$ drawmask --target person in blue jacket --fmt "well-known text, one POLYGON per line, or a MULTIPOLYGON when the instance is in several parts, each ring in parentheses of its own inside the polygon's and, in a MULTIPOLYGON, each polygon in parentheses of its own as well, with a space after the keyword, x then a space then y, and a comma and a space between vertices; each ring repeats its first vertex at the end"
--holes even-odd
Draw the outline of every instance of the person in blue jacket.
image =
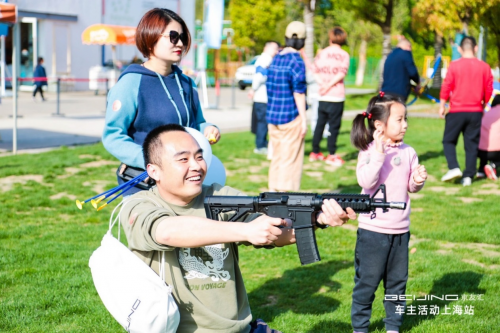
POLYGON ((384 93, 397 96, 401 98, 406 102, 411 90, 411 80, 415 81, 416 86, 415 90, 417 91, 421 88, 419 87, 420 79, 419 74, 414 62, 411 51, 412 49, 410 41, 406 39, 401 39, 396 47, 388 56, 384 65, 382 90, 384 93))
POLYGON ((156 8, 147 12, 142 18, 138 25, 136 32, 136 46, 147 60, 142 64, 132 64, 124 71, 108 94, 105 126, 102 139, 105 148, 120 161, 128 166, 145 169, 142 148, 143 142, 147 134, 153 129, 159 126, 173 123, 199 130, 213 143, 219 142, 220 136, 219 128, 206 122, 203 116, 195 83, 191 78, 183 74, 180 68, 174 64, 180 62, 183 55, 190 51, 191 37, 185 22, 174 12, 167 9, 156 8))
POLYGON ((43 102, 45 100, 42 87, 47 85, 46 77, 47 79, 47 77, 45 69, 43 66, 44 59, 42 57, 38 57, 37 65, 34 70, 33 77, 35 78, 39 78, 44 79, 46 80, 37 80, 34 82, 35 88, 33 92, 33 98, 35 101, 37 92, 40 92, 41 97, 43 102))

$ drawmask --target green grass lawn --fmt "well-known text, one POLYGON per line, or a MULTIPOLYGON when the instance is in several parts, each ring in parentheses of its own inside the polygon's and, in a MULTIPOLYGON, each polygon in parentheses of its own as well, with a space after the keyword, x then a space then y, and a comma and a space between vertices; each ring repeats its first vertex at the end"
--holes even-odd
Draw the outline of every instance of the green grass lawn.
MULTIPOLYGON (((40 154, 0 157, 0 332, 124 332, 104 307, 94 288, 88 264, 89 255, 98 247, 108 227, 108 220, 114 204, 98 213, 89 206, 80 211, 74 204, 75 198, 84 199, 115 186, 115 170, 119 163, 99 145, 64 148, 40 154)), ((499 184, 487 180, 477 181, 465 189, 460 184, 443 184, 438 180, 447 169, 441 143, 444 121, 437 119, 410 119, 406 142, 414 147, 430 175, 424 189, 412 197, 411 250, 407 294, 420 298, 447 295, 458 295, 458 300, 411 300, 406 303, 416 308, 415 315, 406 315, 401 332, 496 332, 500 326, 500 286, 500 231, 499 184), (441 315, 418 315, 418 306, 440 306, 441 315), (457 313, 466 308, 473 306, 473 314, 457 313), (451 315, 444 315, 445 307, 450 308, 451 315)), ((295 246, 270 250, 241 247, 241 265, 254 317, 264 319, 273 327, 284 332, 351 332, 350 311, 354 272, 353 261, 357 222, 353 221, 341 227, 318 230, 317 237, 322 262, 301 267, 295 246)), ((254 138, 250 133, 223 134, 221 142, 213 147, 214 153, 223 161, 228 173, 227 184, 252 195, 266 190, 269 163, 264 156, 253 154, 254 138)), ((347 161, 343 167, 337 169, 318 162, 310 163, 305 159, 301 190, 319 192, 338 190, 345 193, 359 193, 355 172, 357 153, 349 141, 350 122, 345 121, 339 139, 339 151, 347 161)), ((384 332, 383 288, 379 287, 373 309, 371 331, 384 332)), ((458 145, 458 158, 462 165, 465 161, 461 140, 458 145)), ((311 152, 311 136, 309 132, 306 145, 306 156, 311 152)))
MULTIPOLYGON (((365 110, 367 105, 369 101, 375 94, 367 94, 365 95, 349 95, 345 102, 345 111, 354 110, 365 110)), ((426 98, 420 98, 415 101, 413 105, 427 105, 432 106, 437 104, 426 98)), ((414 95, 411 94, 408 98, 408 103, 414 99, 414 95)))

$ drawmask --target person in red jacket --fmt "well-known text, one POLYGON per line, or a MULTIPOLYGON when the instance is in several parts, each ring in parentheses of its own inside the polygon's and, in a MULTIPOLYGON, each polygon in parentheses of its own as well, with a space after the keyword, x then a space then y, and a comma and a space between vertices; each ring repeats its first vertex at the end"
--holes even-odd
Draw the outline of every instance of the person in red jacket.
POLYGON ((441 118, 445 118, 445 129, 442 143, 449 170, 440 180, 445 181, 452 181, 463 176, 462 181, 463 186, 471 186, 472 179, 476 173, 476 163, 483 110, 492 93, 493 88, 493 78, 490 67, 484 62, 476 58, 477 46, 474 37, 467 36, 463 38, 460 47, 462 58, 451 62, 440 92, 440 105, 439 114, 441 118), (456 156, 456 145, 461 132, 463 133, 466 158, 466 166, 462 175, 456 156), (445 115, 445 103, 450 100, 449 113, 445 115))

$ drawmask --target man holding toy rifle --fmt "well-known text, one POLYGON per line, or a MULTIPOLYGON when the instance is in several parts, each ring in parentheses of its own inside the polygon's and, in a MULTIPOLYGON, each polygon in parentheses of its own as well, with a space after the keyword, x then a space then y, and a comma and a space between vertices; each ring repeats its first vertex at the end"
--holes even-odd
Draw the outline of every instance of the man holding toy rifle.
MULTIPOLYGON (((230 187, 217 184, 202 186, 207 169, 200 147, 197 142, 182 126, 171 124, 156 128, 148 134, 143 145, 146 168, 150 177, 156 181, 156 186, 149 191, 143 191, 125 199, 119 215, 131 250, 158 274, 159 268, 159 251, 165 251, 165 282, 171 287, 180 312, 180 322, 177 332, 274 332, 261 320, 253 321, 246 292, 238 262, 238 243, 269 248, 295 243, 295 233, 289 220, 254 213, 244 214, 233 224, 208 219, 204 207, 205 197, 230 196, 245 197, 242 193, 230 187)), ((334 199, 324 200, 312 218, 319 227, 338 226, 356 217, 354 210, 348 207, 345 212, 334 199)), ((218 218, 222 221, 229 221, 234 214, 228 211, 221 211, 218 218)))

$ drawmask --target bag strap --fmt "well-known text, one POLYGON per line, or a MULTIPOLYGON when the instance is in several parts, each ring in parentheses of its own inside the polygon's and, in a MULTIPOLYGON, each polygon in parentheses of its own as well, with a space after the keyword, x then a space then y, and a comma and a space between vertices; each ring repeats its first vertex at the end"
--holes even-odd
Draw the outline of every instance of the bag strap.
POLYGON ((159 257, 159 264, 160 262, 159 269, 159 277, 163 280, 161 281, 165 281, 165 251, 158 251, 159 257))
MULTIPOLYGON (((114 209, 110 217, 110 220, 108 233, 112 235, 112 229, 118 221, 118 235, 117 239, 120 241, 121 226, 121 221, 120 214, 127 204, 132 203, 130 202, 141 200, 141 201, 146 200, 153 202, 157 207, 162 207, 171 212, 175 215, 177 215, 173 210, 164 207, 157 202, 151 198, 146 198, 140 197, 142 198, 131 198, 123 199, 114 209), (116 217, 115 217, 113 221, 113 217, 116 211, 120 206, 122 206, 116 217)), ((158 251, 159 257, 159 277, 165 282, 165 251, 158 251)))

